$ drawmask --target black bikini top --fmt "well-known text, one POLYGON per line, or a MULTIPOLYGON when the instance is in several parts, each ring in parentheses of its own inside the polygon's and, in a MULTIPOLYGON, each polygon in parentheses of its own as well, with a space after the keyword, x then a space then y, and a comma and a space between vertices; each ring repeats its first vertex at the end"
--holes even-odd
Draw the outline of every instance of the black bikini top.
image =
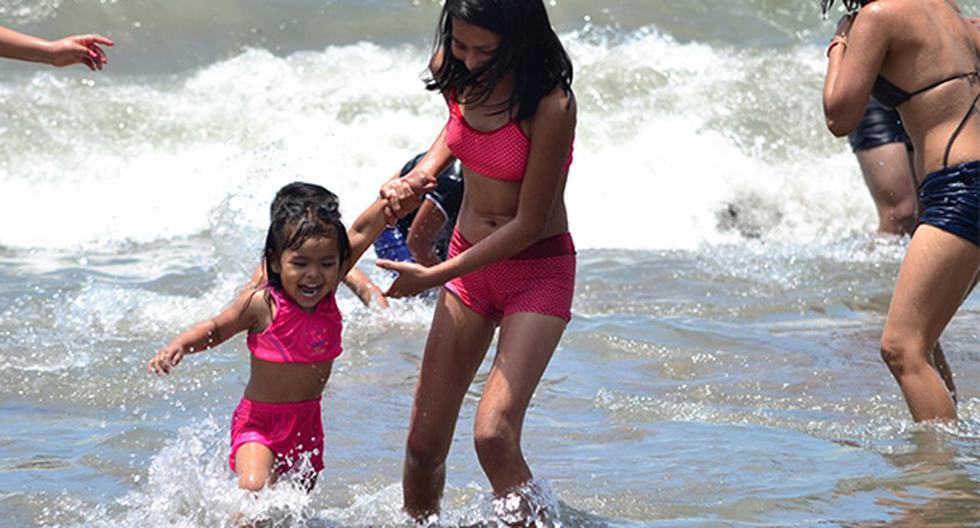
POLYGON ((976 71, 956 74, 920 89, 913 92, 908 92, 889 81, 884 77, 880 75, 877 78, 872 90, 873 97, 883 106, 890 109, 893 109, 906 102, 913 97, 934 88, 951 81, 963 78, 972 77, 980 77, 980 70, 976 71))

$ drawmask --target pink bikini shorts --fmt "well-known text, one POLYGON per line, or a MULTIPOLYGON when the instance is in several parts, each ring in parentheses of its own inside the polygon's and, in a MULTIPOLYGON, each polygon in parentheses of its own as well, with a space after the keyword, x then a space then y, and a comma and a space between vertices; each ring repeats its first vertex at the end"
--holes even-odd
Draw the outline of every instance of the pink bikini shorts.
POLYGON ((235 458, 239 448, 246 443, 257 443, 268 447, 276 456, 276 473, 282 473, 290 469, 305 453, 309 453, 311 465, 317 473, 324 468, 323 459, 324 439, 319 399, 306 401, 283 403, 270 403, 256 402, 243 398, 232 415, 231 428, 231 452, 229 458, 229 464, 232 470, 236 470, 235 458))
MULTIPOLYGON (((571 307, 574 291, 576 264, 575 248, 570 233, 563 233, 539 241, 517 254, 505 260, 492 263, 482 268, 447 282, 445 287, 476 313, 499 324, 503 318, 513 313, 528 312, 558 317, 568 322, 571 317, 571 307)), ((450 258, 473 246, 454 229, 449 248, 450 258)))

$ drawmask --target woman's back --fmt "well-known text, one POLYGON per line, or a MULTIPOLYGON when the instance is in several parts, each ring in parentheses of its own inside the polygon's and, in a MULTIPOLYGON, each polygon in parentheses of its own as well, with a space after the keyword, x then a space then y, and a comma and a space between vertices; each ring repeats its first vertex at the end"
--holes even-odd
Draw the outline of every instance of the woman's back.
POLYGON ((948 165, 980 159, 980 120, 973 116, 963 122, 980 89, 980 80, 975 72, 980 68, 977 45, 980 35, 960 13, 955 3, 947 0, 877 0, 863 8, 858 18, 867 17, 877 28, 855 22, 855 30, 864 29, 885 35, 888 43, 879 76, 912 96, 898 108, 908 133, 916 147, 916 170, 919 177, 943 168, 948 146, 948 165), (962 123, 962 130, 955 134, 962 123))

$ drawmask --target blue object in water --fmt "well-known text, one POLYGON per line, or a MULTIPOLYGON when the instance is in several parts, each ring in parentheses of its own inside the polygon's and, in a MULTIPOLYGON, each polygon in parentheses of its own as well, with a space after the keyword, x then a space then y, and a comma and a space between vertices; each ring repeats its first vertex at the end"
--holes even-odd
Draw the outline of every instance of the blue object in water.
POLYGON ((399 228, 388 226, 377 238, 374 243, 374 249, 379 259, 384 259, 396 261, 404 261, 415 262, 407 246, 405 236, 399 228))

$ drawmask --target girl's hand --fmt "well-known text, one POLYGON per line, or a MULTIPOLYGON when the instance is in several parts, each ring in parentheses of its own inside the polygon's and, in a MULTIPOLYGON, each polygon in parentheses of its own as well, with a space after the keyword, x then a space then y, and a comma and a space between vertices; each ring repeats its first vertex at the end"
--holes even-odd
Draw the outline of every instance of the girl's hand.
POLYGON ((417 208, 420 204, 420 200, 406 180, 402 178, 387 181, 382 187, 380 191, 380 197, 387 202, 384 212, 385 218, 388 225, 393 225, 397 223, 397 220, 404 217, 417 208))
POLYGON ((389 288, 385 295, 392 298, 402 298, 415 295, 437 285, 437 281, 430 268, 411 262, 403 262, 381 259, 376 262, 376 266, 398 273, 398 276, 389 288))
POLYGON ((385 295, 380 289, 371 288, 370 294, 370 305, 374 306, 375 305, 383 309, 387 309, 391 307, 385 295))
POLYGON ((113 41, 99 35, 87 35, 69 36, 50 43, 51 64, 57 67, 62 67, 78 63, 84 64, 92 70, 101 70, 108 61, 106 53, 101 46, 114 46, 113 41))
POLYGON ((148 372, 154 372, 158 375, 163 374, 169 374, 171 369, 180 363, 184 355, 183 347, 172 344, 169 344, 160 350, 148 363, 148 372))

